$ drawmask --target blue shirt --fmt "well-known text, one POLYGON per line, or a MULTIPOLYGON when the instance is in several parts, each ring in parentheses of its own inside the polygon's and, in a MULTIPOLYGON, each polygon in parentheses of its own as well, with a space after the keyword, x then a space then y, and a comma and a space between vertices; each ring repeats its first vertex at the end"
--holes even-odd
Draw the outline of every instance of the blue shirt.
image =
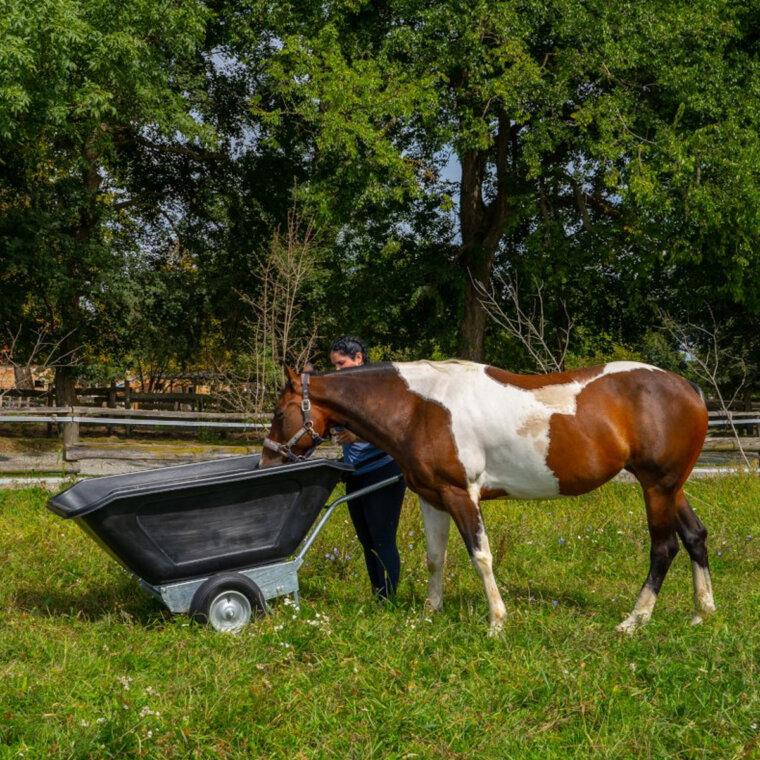
POLYGON ((343 461, 354 465, 355 469, 354 474, 365 474, 381 467, 393 461, 392 457, 370 443, 360 441, 342 445, 343 453, 343 461))

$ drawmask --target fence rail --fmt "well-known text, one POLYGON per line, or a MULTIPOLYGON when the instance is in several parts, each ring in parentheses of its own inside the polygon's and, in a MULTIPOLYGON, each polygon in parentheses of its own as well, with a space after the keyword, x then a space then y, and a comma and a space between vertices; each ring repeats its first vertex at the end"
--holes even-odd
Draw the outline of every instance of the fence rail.
MULTIPOLYGON (((127 387, 110 387, 85 387, 76 389, 76 397, 81 401, 87 400, 97 406, 105 404, 110 408, 122 407, 129 409, 135 404, 154 404, 164 406, 187 406, 202 413, 203 408, 224 405, 227 398, 226 394, 217 392, 196 392, 192 390, 181 391, 143 392, 127 387)), ((12 389, 0 389, 0 408, 26 408, 41 407, 52 405, 54 397, 54 389, 12 389)))
MULTIPOLYGON (((157 444, 117 441, 89 441, 80 439, 80 425, 108 427, 110 433, 113 427, 123 428, 129 438, 131 428, 147 428, 210 429, 258 432, 268 430, 272 416, 229 412, 211 412, 132 409, 80 406, 0 408, 0 424, 48 424, 50 436, 57 430, 61 433, 63 466, 66 471, 82 472, 80 465, 95 461, 109 460, 127 463, 139 460, 143 465, 184 461, 192 461, 201 457, 230 456, 238 451, 240 447, 217 446, 212 450, 196 453, 171 451, 172 446, 165 444, 157 450, 157 444)), ((711 411, 709 417, 710 434, 704 444, 703 451, 716 452, 738 451, 739 446, 747 453, 760 454, 760 438, 755 430, 747 429, 760 425, 760 415, 755 412, 733 412, 728 415, 711 411), (738 438, 727 432, 732 424, 746 433, 738 438)), ((15 471, 13 462, 0 462, 0 471, 15 471)))
POLYGON ((261 429, 268 429, 271 419, 271 415, 253 415, 242 413, 204 412, 132 409, 74 406, 63 407, 34 407, 19 409, 0 409, 0 422, 21 423, 45 423, 66 424, 77 423, 99 425, 123 425, 127 427, 145 425, 189 427, 201 427, 261 429))

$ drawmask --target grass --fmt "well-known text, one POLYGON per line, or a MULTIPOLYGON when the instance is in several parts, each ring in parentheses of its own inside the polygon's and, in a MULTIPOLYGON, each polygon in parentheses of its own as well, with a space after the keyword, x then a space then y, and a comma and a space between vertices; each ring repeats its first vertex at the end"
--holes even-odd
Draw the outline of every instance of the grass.
POLYGON ((287 599, 274 601, 270 615, 236 636, 226 636, 169 613, 76 527, 46 512, 42 490, 0 491, 0 760, 7 758, 541 758, 760 758, 760 629, 759 625, 760 479, 740 476, 691 483, 687 489, 708 530, 718 614, 701 627, 691 628, 691 572, 685 551, 676 558, 649 626, 632 637, 617 636, 613 628, 630 610, 646 573, 648 546, 643 505, 635 485, 611 484, 587 497, 557 502, 491 502, 484 506, 498 578, 510 615, 502 638, 488 639, 486 599, 457 535, 452 534, 443 612, 430 617, 424 609, 426 578, 423 535, 415 497, 409 497, 399 532, 404 574, 396 606, 388 607, 371 602, 356 540, 344 510, 327 523, 300 572, 302 606, 298 612, 287 599))

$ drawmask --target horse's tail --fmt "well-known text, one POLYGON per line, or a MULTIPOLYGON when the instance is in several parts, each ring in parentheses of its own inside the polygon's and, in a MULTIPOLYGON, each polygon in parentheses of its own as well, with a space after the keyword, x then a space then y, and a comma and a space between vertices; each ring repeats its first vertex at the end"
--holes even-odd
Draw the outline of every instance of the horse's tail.
POLYGON ((706 406, 706 398, 700 386, 696 383, 690 380, 686 380, 691 386, 700 398, 706 406))

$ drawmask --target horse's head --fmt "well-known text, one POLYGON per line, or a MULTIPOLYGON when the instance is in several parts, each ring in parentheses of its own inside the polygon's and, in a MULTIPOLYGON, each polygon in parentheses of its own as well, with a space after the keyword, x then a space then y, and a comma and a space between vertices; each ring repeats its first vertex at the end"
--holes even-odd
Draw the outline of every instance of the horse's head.
POLYGON ((325 434, 328 428, 329 420, 327 413, 312 403, 309 397, 309 374, 305 372, 300 376, 289 367, 285 366, 287 381, 274 410, 272 425, 268 435, 265 439, 259 466, 264 467, 291 462, 301 461, 309 456, 318 445, 326 440, 325 434))

